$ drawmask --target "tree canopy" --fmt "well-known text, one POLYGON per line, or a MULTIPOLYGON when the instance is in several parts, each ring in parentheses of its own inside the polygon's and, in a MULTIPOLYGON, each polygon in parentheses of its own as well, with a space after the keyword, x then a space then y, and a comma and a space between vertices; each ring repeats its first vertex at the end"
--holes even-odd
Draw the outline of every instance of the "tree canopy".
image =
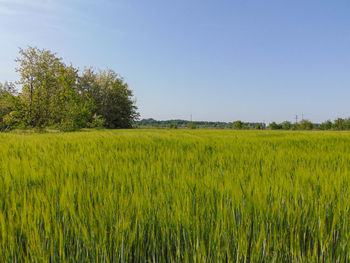
POLYGON ((30 47, 19 50, 19 57, 15 60, 18 64, 16 70, 21 78, 16 82, 20 87, 19 93, 14 84, 6 83, 0 86, 0 130, 9 129, 19 127, 56 127, 62 130, 67 131, 87 127, 103 126, 107 128, 131 128, 134 122, 139 116, 133 95, 124 79, 111 69, 96 71, 92 68, 86 68, 82 73, 72 65, 67 65, 54 53, 48 50, 30 47))

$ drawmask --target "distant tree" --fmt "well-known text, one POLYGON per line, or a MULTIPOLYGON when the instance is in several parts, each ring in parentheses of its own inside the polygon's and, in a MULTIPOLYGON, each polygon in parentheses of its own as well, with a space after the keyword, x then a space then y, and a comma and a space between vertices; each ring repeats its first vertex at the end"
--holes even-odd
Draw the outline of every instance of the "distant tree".
POLYGON ((272 122, 271 124, 270 122, 269 128, 272 130, 282 129, 282 126, 276 123, 277 122, 272 122))
POLYGON ((285 121, 280 124, 280 125, 283 130, 289 130, 293 127, 292 126, 291 122, 287 121, 285 121))
POLYGON ((233 123, 233 127, 231 128, 238 130, 240 130, 244 128, 244 123, 242 121, 238 120, 233 123))
POLYGON ((311 121, 304 119, 299 123, 299 129, 304 130, 311 130, 313 129, 313 125, 311 121))
POLYGON ((255 129, 260 130, 264 129, 262 128, 264 127, 260 124, 257 124, 255 127, 255 129))
POLYGON ((191 121, 188 125, 188 128, 191 129, 196 129, 196 124, 192 122, 191 121))
POLYGON ((350 118, 346 118, 344 121, 344 125, 346 130, 350 130, 350 118))
POLYGON ((333 124, 333 128, 337 130, 344 130, 345 128, 345 120, 341 118, 339 118, 335 120, 333 124))
POLYGON ((332 129, 332 125, 333 125, 331 121, 329 120, 328 120, 324 122, 320 125, 320 129, 323 130, 328 130, 332 129))

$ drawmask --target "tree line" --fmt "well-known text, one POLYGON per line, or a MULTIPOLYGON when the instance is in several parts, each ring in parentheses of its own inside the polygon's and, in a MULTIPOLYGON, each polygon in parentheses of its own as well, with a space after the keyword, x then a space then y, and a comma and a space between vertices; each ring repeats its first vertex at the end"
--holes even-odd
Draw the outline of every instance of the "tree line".
POLYGON ((275 130, 279 130, 277 129, 284 130, 315 130, 313 129, 320 130, 350 130, 350 118, 342 119, 344 118, 338 118, 332 122, 331 120, 328 120, 320 124, 318 123, 312 123, 311 121, 307 120, 304 119, 297 123, 292 123, 288 121, 285 121, 279 124, 275 122, 270 123, 269 128, 275 130))
POLYGON ((192 129, 199 128, 231 129, 240 130, 247 130, 252 129, 261 130, 265 129, 276 130, 350 130, 350 118, 343 119, 339 118, 333 121, 328 120, 322 123, 312 123, 311 121, 304 119, 297 123, 293 123, 289 121, 285 121, 280 123, 273 122, 266 126, 266 124, 262 122, 244 122, 240 120, 235 121, 231 122, 219 122, 199 121, 177 120, 167 120, 161 121, 150 118, 148 119, 144 119, 135 122, 136 127, 143 128, 169 128, 173 129, 180 128, 188 128, 192 129))
POLYGON ((265 124, 256 122, 240 122, 242 121, 235 122, 222 122, 216 121, 218 122, 208 121, 191 121, 178 119, 172 120, 164 120, 162 121, 153 119, 152 117, 147 119, 143 119, 135 122, 136 127, 143 128, 188 128, 192 129, 197 128, 206 128, 227 129, 232 128, 237 126, 241 129, 256 129, 260 127, 265 129, 265 124))
POLYGON ((37 127, 41 128, 48 127, 57 128, 63 131, 70 131, 90 127, 121 128, 131 128, 139 116, 132 91, 128 88, 128 84, 114 70, 100 70, 96 71, 92 68, 86 68, 81 72, 71 64, 67 65, 54 53, 48 50, 30 47, 19 50, 19 57, 15 60, 18 64, 16 70, 21 78, 15 84, 6 82, 0 85, 0 131, 8 130, 16 128, 37 127))

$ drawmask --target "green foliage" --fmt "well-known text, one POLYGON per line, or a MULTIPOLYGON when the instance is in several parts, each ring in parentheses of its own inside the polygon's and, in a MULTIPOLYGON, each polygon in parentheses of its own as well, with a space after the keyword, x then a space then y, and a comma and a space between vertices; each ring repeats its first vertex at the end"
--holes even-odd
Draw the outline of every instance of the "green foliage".
POLYGON ((44 127, 38 126, 37 126, 33 128, 33 131, 36 133, 45 133, 46 132, 44 127))
POLYGON ((21 104, 19 98, 15 95, 17 95, 17 91, 13 83, 11 83, 6 82, 3 84, 0 83, 0 131, 2 130, 6 130, 11 129, 17 126, 21 123, 20 117, 21 104))
POLYGON ((169 126, 170 129, 177 129, 177 125, 174 123, 170 123, 169 126))
POLYGON ((345 130, 350 130, 350 118, 346 118, 344 121, 344 126, 345 130))
MULTIPOLYGON (((155 126, 165 128, 172 124, 176 125, 179 128, 187 128, 189 124, 191 121, 186 120, 177 119, 173 120, 166 120, 160 121, 150 118, 148 119, 143 119, 135 122, 135 123, 138 127, 149 128, 154 128, 155 126)), ((232 129, 234 123, 230 122, 222 122, 200 121, 192 121, 193 122, 196 126, 198 128, 205 128, 228 129, 232 129)), ((263 130, 266 126, 262 123, 246 122, 244 124, 243 122, 243 127, 247 129, 255 129, 260 126, 263 130)))
POLYGON ((94 114, 93 119, 92 117, 92 121, 89 126, 92 128, 100 128, 104 127, 105 121, 101 115, 94 114))
POLYGON ((275 123, 277 122, 273 122, 269 124, 269 128, 272 130, 282 129, 282 125, 275 123))
POLYGON ((244 123, 242 121, 238 120, 234 122, 232 128, 238 130, 240 130, 244 128, 244 123))
POLYGON ((324 122, 320 125, 320 129, 323 130, 330 130, 332 127, 332 122, 329 120, 328 120, 324 122))
POLYGON ((20 55, 16 60, 20 66, 16 69, 20 76, 21 93, 17 94, 13 86, 8 84, 0 86, 0 129, 14 128, 18 125, 36 127, 57 127, 63 131, 70 131, 93 125, 101 125, 103 118, 103 126, 110 128, 131 128, 133 123, 138 117, 132 92, 122 78, 111 70, 95 72, 91 69, 85 70, 80 77, 78 71, 73 65, 68 66, 55 54, 48 50, 29 47, 19 51, 20 55), (21 119, 8 114, 12 112, 20 112, 21 119), (100 120, 93 120, 94 116, 101 116, 100 120))
POLYGON ((264 129, 262 125, 261 124, 257 124, 255 127, 255 129, 260 130, 264 129))
POLYGON ((311 130, 313 129, 313 125, 311 121, 303 119, 298 125, 299 129, 304 130, 311 130))
POLYGON ((22 116, 21 112, 17 111, 13 111, 3 117, 3 124, 2 124, 4 129, 6 130, 10 130, 19 126, 22 122, 22 116))
MULTIPOLYGON (((331 121, 327 121, 321 124, 313 123, 307 120, 303 120, 300 122, 292 124, 290 121, 285 121, 281 123, 272 122, 269 126, 270 129, 275 130, 281 129, 286 130, 311 130, 316 129, 325 130, 336 129, 331 121)), ((234 123, 226 122, 213 122, 197 121, 192 122, 195 124, 197 128, 231 128, 239 130, 242 129, 265 129, 265 123, 253 123, 238 121, 234 123)), ((190 122, 185 120, 175 120, 159 121, 152 119, 144 119, 135 122, 137 127, 150 128, 160 128, 173 127, 174 124, 179 128, 187 128, 190 122)), ((350 117, 340 122, 344 130, 350 130, 350 117)), ((336 121, 337 125, 339 125, 339 121, 340 120, 336 121)))
POLYGON ((287 121, 285 121, 280 124, 280 125, 283 130, 289 130, 293 127, 292 126, 291 122, 287 121))
POLYGON ((0 134, 0 227, 0 262, 249 262, 340 262, 346 262, 350 257, 349 242, 350 168, 350 137, 349 133, 331 132, 230 131, 222 130, 104 130, 102 131, 50 134, 0 134))
POLYGON ((339 118, 335 120, 333 124, 333 128, 336 130, 344 130, 345 128, 345 120, 341 118, 339 118))
POLYGON ((96 110, 94 113, 101 116, 105 121, 104 125, 109 128, 132 128, 133 122, 137 119, 139 115, 136 111, 135 103, 132 99, 133 95, 132 92, 122 78, 116 74, 113 70, 100 71, 96 73, 90 68, 83 72, 79 85, 79 90, 91 98, 94 103, 96 110))
POLYGON ((196 129, 196 127, 195 123, 192 122, 188 124, 188 128, 191 129, 196 129))
POLYGON ((69 118, 65 119, 62 119, 62 121, 60 125, 59 126, 60 131, 64 132, 77 131, 79 128, 79 126, 75 123, 73 118, 69 118))

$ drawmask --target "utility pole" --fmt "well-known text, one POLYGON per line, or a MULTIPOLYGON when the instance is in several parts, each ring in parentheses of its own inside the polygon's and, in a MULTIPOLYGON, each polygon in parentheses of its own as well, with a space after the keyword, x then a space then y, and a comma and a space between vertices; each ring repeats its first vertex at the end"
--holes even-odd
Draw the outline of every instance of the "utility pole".
POLYGON ((304 120, 304 114, 302 112, 302 120, 304 120))
POLYGON ((296 123, 297 125, 298 121, 298 115, 295 115, 296 123))
POLYGON ((192 124, 192 113, 190 116, 190 121, 192 124))

